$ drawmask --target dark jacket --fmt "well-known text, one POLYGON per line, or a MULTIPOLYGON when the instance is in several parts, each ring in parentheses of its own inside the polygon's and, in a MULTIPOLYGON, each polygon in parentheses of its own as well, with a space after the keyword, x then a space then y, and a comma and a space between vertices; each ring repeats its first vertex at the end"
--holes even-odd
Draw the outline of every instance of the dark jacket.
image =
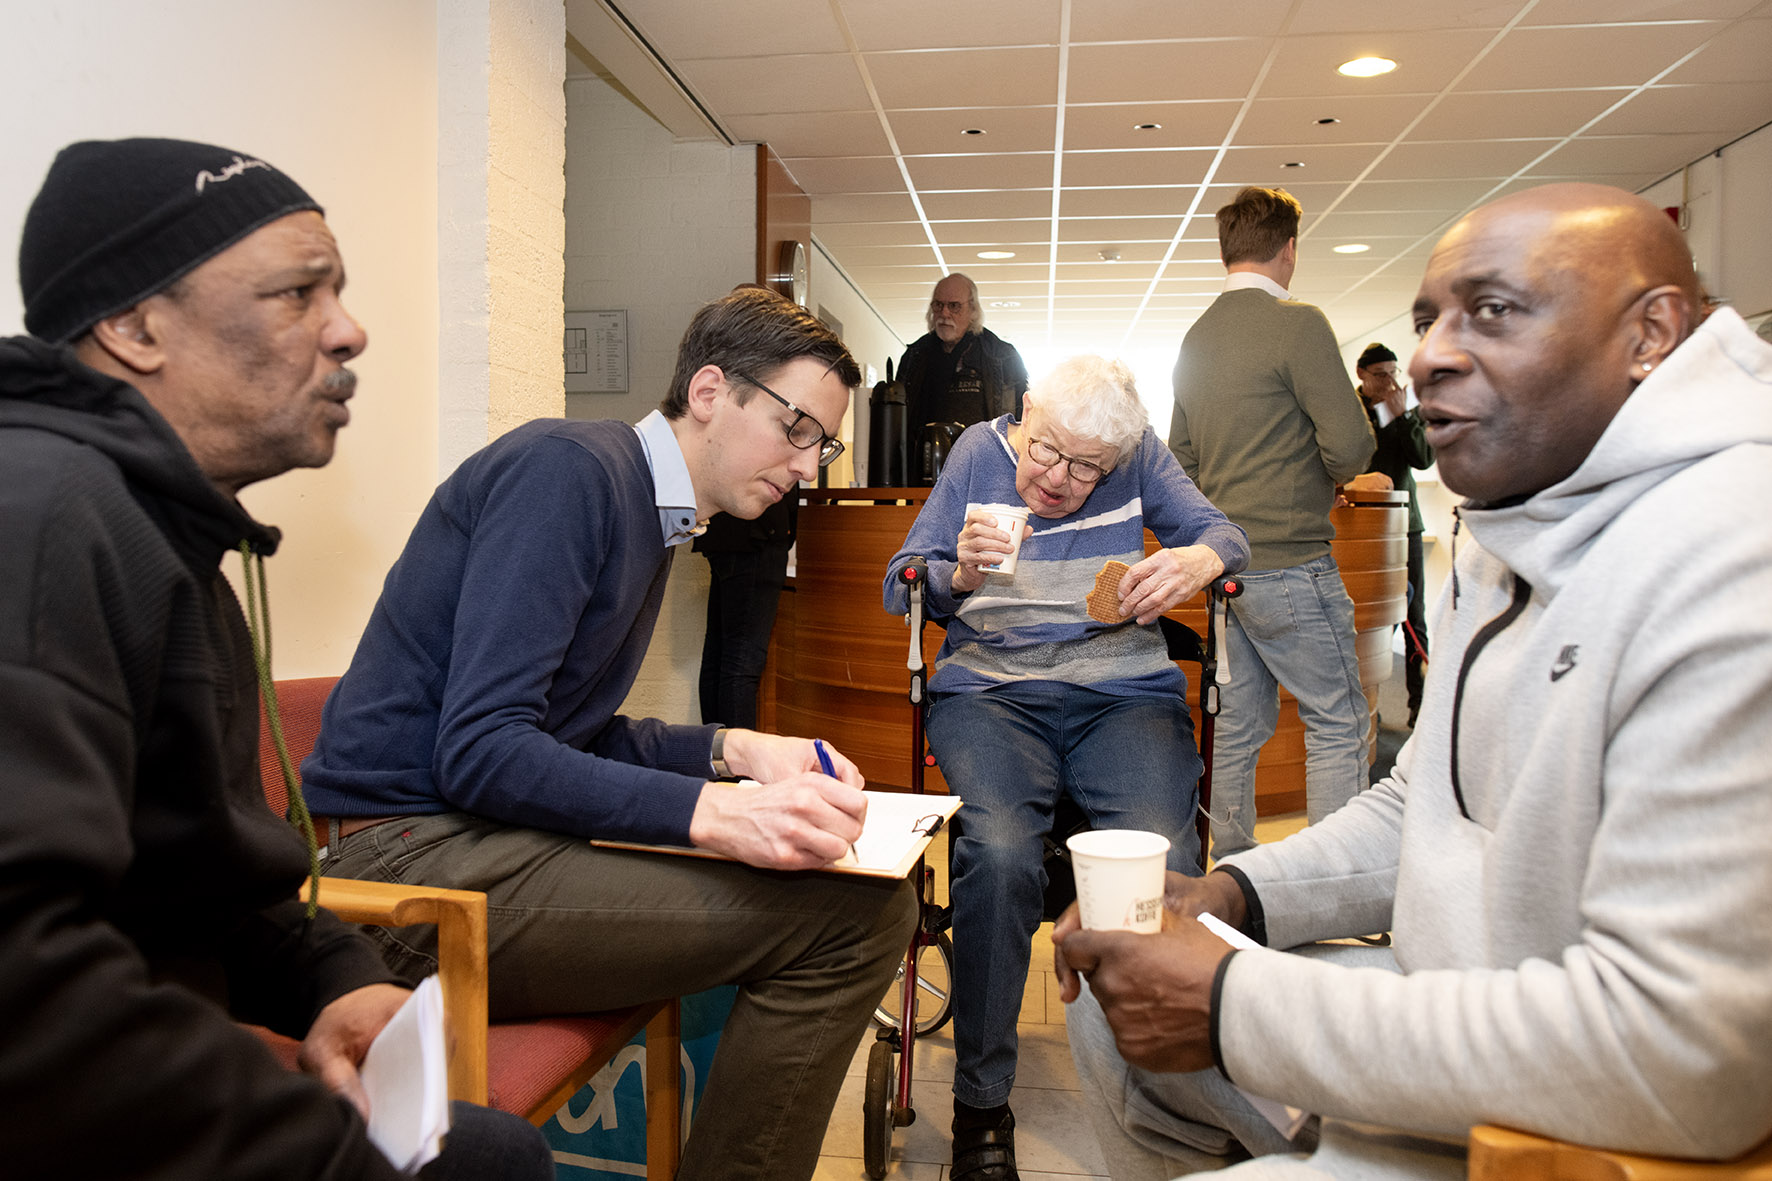
POLYGON ((309 924, 294 897, 308 859, 296 833, 266 807, 258 773, 258 699, 249 636, 219 560, 243 539, 269 554, 278 538, 207 481, 172 429, 135 389, 80 365, 72 351, 18 337, 0 341, 0 855, 0 1165, 7 1176, 389 1178, 399 1175, 368 1143, 361 1119, 313 1078, 283 1070, 229 1015, 300 1037, 324 1004, 362 985, 393 979, 367 938, 323 912, 309 924))
POLYGON ((1424 425, 1418 408, 1412 408, 1383 427, 1379 428, 1376 407, 1362 400, 1376 437, 1376 450, 1367 470, 1389 476, 1395 489, 1408 491, 1409 497, 1409 533, 1424 532, 1424 524, 1419 510, 1416 481, 1412 469, 1426 469, 1434 463, 1432 446, 1426 441, 1424 425))
POLYGON ((1015 348, 984 327, 961 338, 951 352, 944 352, 940 339, 931 331, 912 343, 904 353, 896 376, 906 390, 907 439, 914 451, 918 444, 922 427, 929 422, 958 422, 965 426, 1010 413, 1019 421, 1022 414, 1022 395, 1029 386, 1026 368, 1015 348))

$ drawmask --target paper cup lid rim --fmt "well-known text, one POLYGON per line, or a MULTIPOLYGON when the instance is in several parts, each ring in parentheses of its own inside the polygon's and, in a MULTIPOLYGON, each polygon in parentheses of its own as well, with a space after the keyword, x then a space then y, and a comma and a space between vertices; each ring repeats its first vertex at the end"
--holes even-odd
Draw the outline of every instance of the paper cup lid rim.
POLYGON ((1160 834, 1142 830, 1108 829, 1075 833, 1066 839, 1066 845, 1073 853, 1106 858, 1140 858, 1167 851, 1171 844, 1170 840, 1160 834), (1128 849, 1120 847, 1094 848, 1107 842, 1111 838, 1117 840, 1132 838, 1138 847, 1128 849))

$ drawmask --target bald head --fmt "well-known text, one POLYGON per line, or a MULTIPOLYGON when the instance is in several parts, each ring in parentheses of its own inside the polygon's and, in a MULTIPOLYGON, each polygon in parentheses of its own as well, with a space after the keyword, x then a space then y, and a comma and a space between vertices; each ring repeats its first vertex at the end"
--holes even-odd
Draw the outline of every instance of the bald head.
POLYGON ((1635 387, 1690 334, 1697 321, 1698 283, 1683 237, 1664 213, 1629 193, 1601 185, 1563 184, 1525 190, 1484 206, 1457 223, 1435 248, 1413 310, 1420 344, 1409 366, 1445 484, 1483 503, 1529 496, 1567 477, 1582 462, 1635 387))

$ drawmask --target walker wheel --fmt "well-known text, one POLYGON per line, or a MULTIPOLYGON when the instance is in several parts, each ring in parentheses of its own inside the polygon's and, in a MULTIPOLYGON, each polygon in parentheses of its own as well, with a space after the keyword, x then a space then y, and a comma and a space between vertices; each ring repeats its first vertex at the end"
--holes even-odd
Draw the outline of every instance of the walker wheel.
MULTIPOLYGON (((919 952, 917 990, 915 1002, 915 1032, 917 1036, 926 1036, 940 1029, 951 1018, 952 945, 947 933, 939 933, 933 942, 923 945, 919 952)), ((875 1010, 874 1019, 879 1026, 892 1030, 899 1030, 905 963, 901 961, 885 996, 875 1010)))
POLYGON ((895 1074, 892 1047, 886 1040, 876 1040, 870 1050, 866 1075, 863 1106, 863 1157, 866 1174, 875 1181, 885 1177, 888 1170, 894 1127, 893 1111, 895 1074))

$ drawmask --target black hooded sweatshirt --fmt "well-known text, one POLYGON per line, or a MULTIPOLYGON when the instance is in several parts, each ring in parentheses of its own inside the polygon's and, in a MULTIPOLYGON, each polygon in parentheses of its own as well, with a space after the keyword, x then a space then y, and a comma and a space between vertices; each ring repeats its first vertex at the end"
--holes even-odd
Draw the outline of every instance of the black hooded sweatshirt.
POLYGON ((267 555, 279 539, 206 479, 171 427, 135 389, 80 364, 71 348, 0 338, 0 1172, 9 1177, 346 1178, 399 1176, 367 1140, 360 1117, 313 1078, 284 1070, 230 1016, 300 1037, 323 1006, 360 985, 393 980, 368 938, 323 912, 310 922, 294 895, 308 864, 300 838, 265 806, 257 762, 259 710, 249 636, 219 560, 243 540, 267 555))

